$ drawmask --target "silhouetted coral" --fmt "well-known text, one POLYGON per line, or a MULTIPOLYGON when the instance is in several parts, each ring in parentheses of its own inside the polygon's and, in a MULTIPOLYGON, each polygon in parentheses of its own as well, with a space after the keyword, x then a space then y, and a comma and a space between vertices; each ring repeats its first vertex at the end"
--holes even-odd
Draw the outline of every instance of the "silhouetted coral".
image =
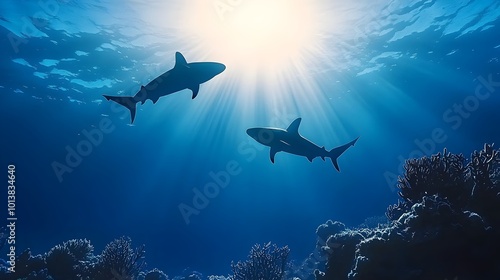
POLYGON ((144 254, 143 245, 133 251, 130 238, 122 237, 113 241, 106 246, 101 255, 97 256, 93 255, 93 247, 87 239, 75 239, 64 242, 55 246, 46 254, 33 256, 29 248, 16 257, 15 262, 15 272, 8 271, 11 264, 0 258, 0 279, 5 280, 78 280, 134 280, 138 279, 149 280, 168 280, 167 275, 157 269, 152 270, 146 273, 140 271, 145 265, 143 260, 144 254))
POLYGON ((208 280, 229 280, 232 278, 223 276, 210 275, 209 277, 208 275, 208 280))
POLYGON ((318 249, 326 245, 326 242, 330 236, 342 232, 346 228, 344 224, 340 222, 336 221, 328 220, 325 224, 321 224, 316 230, 316 233, 318 237, 317 244, 318 249))
POLYGON ((398 201, 398 203, 393 205, 390 205, 387 209, 386 213, 386 217, 391 221, 394 221, 400 218, 402 214, 406 213, 410 208, 412 204, 408 202, 404 201, 398 201))
POLYGON ((9 233, 7 228, 5 227, 1 227, 0 230, 0 251, 6 243, 7 239, 9 233))
POLYGON ((429 158, 413 159, 407 161, 405 167, 406 172, 399 180, 400 195, 403 201, 388 208, 387 215, 393 222, 383 227, 368 229, 344 230, 331 236, 328 240, 326 248, 329 258, 325 272, 315 271, 316 279, 363 279, 403 279, 407 280, 428 279, 496 279, 500 273, 500 262, 498 234, 500 230, 500 163, 498 150, 494 150, 492 145, 485 145, 482 151, 472 153, 471 160, 467 163, 462 155, 454 155, 445 151, 429 158))
POLYGON ((55 280, 49 274, 47 269, 44 269, 37 272, 34 271, 29 274, 28 277, 21 279, 24 280, 55 280))
POLYGON ((389 221, 387 217, 388 216, 373 216, 365 219, 361 224, 356 227, 359 228, 373 228, 382 227, 386 226, 389 221))
MULTIPOLYGON (((3 269, 0 269, 0 279, 11 280, 25 279, 29 277, 34 277, 47 267, 46 266, 44 258, 40 255, 33 256, 30 251, 28 248, 24 251, 15 258, 15 271, 13 272, 8 271, 7 268, 3 269)), ((7 265, 10 267, 10 264, 7 265)))
MULTIPOLYGON (((500 213, 498 205, 500 204, 500 159, 499 150, 494 150, 492 146, 488 145, 485 145, 483 150, 473 153, 469 164, 470 176, 474 179, 474 183, 471 195, 472 197, 470 205, 471 210, 480 213, 486 221, 494 225, 500 225, 500 213)), ((500 227, 496 229, 500 231, 500 227)))
POLYGON ((144 246, 141 246, 133 250, 131 246, 131 240, 127 237, 122 237, 113 241, 106 246, 101 255, 99 261, 95 266, 95 271, 92 279, 97 280, 108 280, 112 279, 121 280, 129 280, 136 279, 144 265, 144 246))
POLYGON ((293 261, 289 262, 286 273, 286 279, 293 279, 297 278, 303 280, 314 280, 314 272, 317 270, 324 270, 329 254, 329 249, 327 245, 327 241, 331 236, 341 232, 346 228, 344 224, 336 221, 329 220, 324 224, 319 225, 316 230, 317 237, 315 250, 305 260, 300 263, 297 263, 293 261))
POLYGON ((275 280, 281 280, 284 278, 288 255, 290 251, 287 246, 278 248, 274 243, 272 247, 270 242, 262 246, 258 244, 253 246, 250 252, 248 261, 233 263, 231 265, 233 272, 232 280, 254 280, 258 279, 275 280))
POLYGON ((155 268, 156 269, 151 270, 146 273, 145 272, 144 280, 168 280, 168 276, 160 270, 155 268))
POLYGON ((81 279, 85 269, 85 262, 88 261, 93 251, 93 247, 87 239, 74 239, 63 243, 54 247, 48 252, 45 260, 49 274, 56 280, 76 280, 81 279))
POLYGON ((199 274, 193 273, 195 274, 191 274, 186 276, 178 277, 178 280, 200 280, 202 279, 201 274, 199 274))
POLYGON ((330 256, 330 257, 326 266, 326 270, 329 278, 324 278, 318 270, 314 272, 318 279, 342 279, 342 275, 346 275, 350 272, 355 256, 356 245, 362 240, 372 235, 372 231, 359 229, 357 230, 351 230, 344 227, 343 229, 330 236, 327 241, 325 246, 321 249, 330 256))
POLYGON ((421 201, 423 197, 436 194, 449 200, 455 205, 462 207, 466 204, 472 187, 469 179, 467 167, 463 154, 451 154, 445 149, 442 154, 439 153, 430 157, 424 157, 417 159, 411 159, 407 160, 404 166, 405 172, 404 176, 398 179, 398 187, 400 190, 399 195, 408 203, 413 204, 421 201))

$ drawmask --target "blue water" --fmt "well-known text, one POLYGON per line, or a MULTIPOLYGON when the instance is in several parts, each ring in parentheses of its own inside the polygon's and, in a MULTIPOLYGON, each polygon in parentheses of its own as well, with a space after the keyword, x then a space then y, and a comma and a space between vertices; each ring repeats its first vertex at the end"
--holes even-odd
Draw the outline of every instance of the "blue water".
POLYGON ((188 61, 225 61, 220 54, 212 56, 202 43, 183 32, 182 17, 169 20, 168 16, 189 8, 183 1, 164 1, 165 17, 163 29, 147 14, 160 3, 139 4, 134 1, 89 1, 0 1, 0 129, 0 172, 7 172, 8 163, 16 166, 17 251, 30 247, 33 253, 43 253, 63 241, 75 238, 89 238, 99 254, 107 243, 120 236, 130 236, 134 245, 145 244, 148 268, 158 267, 173 277, 186 269, 199 271, 206 275, 228 275, 231 261, 244 260, 253 244, 271 242, 291 248, 291 258, 300 262, 315 249, 316 227, 330 218, 354 227, 370 217, 383 216, 388 205, 397 201, 394 177, 401 173, 401 159, 431 154, 443 149, 468 155, 486 143, 498 142, 500 87, 500 3, 496 1, 409 1, 379 1, 375 4, 316 1, 325 15, 347 20, 342 28, 320 21, 321 55, 311 55, 304 69, 277 74, 281 79, 270 83, 263 73, 248 73, 255 68, 233 67, 201 86, 199 96, 193 101, 188 90, 162 98, 157 104, 140 105, 134 125, 129 125, 129 114, 103 98, 102 94, 129 96, 135 93, 140 86, 173 67, 175 51, 181 51, 188 61), (330 163, 278 152, 275 165, 269 161, 269 149, 258 144, 245 133, 247 128, 259 126, 287 127, 297 116, 302 118, 300 133, 315 143, 328 149, 344 144, 359 136, 358 143, 339 158, 340 174, 330 163), (206 185, 215 181, 210 174, 228 173, 228 164, 237 171, 205 206, 186 220, 178 209, 181 204, 193 206, 194 189, 203 190, 206 185), (67 164, 68 149, 77 149, 86 138, 85 133, 102 127, 103 121, 108 131, 72 169, 58 177, 53 163, 67 164), (255 80, 242 80, 234 77, 253 74, 255 80))

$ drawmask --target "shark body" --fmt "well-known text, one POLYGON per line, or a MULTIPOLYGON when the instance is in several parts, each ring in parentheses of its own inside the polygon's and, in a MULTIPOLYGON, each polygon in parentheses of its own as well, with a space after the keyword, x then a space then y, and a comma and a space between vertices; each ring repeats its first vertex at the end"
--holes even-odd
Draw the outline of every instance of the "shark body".
POLYGON ((103 95, 107 100, 111 100, 129 109, 131 114, 131 124, 135 119, 137 103, 144 104, 149 98, 154 104, 162 97, 189 88, 192 92, 192 100, 198 95, 200 84, 204 83, 221 73, 226 69, 226 65, 215 62, 200 62, 188 63, 181 53, 178 51, 175 55, 175 67, 159 76, 140 89, 135 96, 127 96, 129 97, 103 95))
POLYGON ((249 136, 255 139, 259 143, 270 147, 270 158, 272 163, 274 163, 276 153, 283 151, 288 153, 306 157, 311 163, 314 158, 319 157, 325 160, 326 157, 331 159, 332 163, 337 171, 340 171, 337 160, 339 156, 343 154, 347 149, 355 144, 359 137, 348 143, 328 151, 324 147, 320 147, 299 134, 298 129, 302 118, 297 118, 291 123, 287 129, 273 128, 251 128, 246 131, 249 136))

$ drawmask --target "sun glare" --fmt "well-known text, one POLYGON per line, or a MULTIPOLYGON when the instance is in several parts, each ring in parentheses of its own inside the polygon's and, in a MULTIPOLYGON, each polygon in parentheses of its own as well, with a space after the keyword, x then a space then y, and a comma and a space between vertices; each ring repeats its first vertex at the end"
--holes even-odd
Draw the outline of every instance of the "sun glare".
POLYGON ((202 46, 211 54, 224 60, 227 66, 247 69, 263 67, 271 68, 275 71, 285 68, 298 58, 306 51, 307 47, 314 39, 315 29, 314 18, 312 14, 311 1, 305 0, 228 0, 210 1, 202 0, 203 4, 190 6, 191 8, 196 7, 194 12, 189 15, 190 22, 188 28, 193 36, 198 39, 202 46))

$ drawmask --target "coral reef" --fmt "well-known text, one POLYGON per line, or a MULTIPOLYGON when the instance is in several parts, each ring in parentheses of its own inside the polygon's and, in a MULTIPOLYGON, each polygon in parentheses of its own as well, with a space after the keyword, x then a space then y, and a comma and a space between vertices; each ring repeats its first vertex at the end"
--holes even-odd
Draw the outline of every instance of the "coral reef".
POLYGON ((500 273, 500 243, 498 239, 500 228, 500 152, 487 143, 482 150, 474 152, 468 162, 462 154, 452 154, 446 151, 429 157, 406 160, 405 173, 398 181, 399 195, 403 200, 388 208, 386 215, 393 222, 374 228, 343 229, 340 225, 333 229, 331 220, 318 229, 318 235, 324 239, 324 228, 332 228, 332 230, 324 248, 329 256, 325 272, 315 271, 316 279, 403 279, 407 280, 428 279, 496 279, 500 273))
MULTIPOLYGON (((16 260, 15 273, 7 270, 9 264, 1 259, 0 266, 0 279, 7 280, 169 280, 168 276, 160 270, 154 269, 146 272, 141 270, 145 267, 144 256, 145 252, 143 245, 133 250, 131 239, 127 237, 121 237, 107 244, 100 255, 93 255, 94 248, 87 239, 75 239, 64 242, 53 247, 46 254, 33 256, 29 249, 17 256, 16 260)), ((174 277, 173 280, 199 280, 203 279, 216 280, 239 280, 243 279, 248 280, 259 279, 274 280, 283 279, 289 251, 288 247, 279 248, 269 243, 262 246, 256 245, 252 247, 248 261, 231 264, 235 276, 211 276, 205 277, 197 271, 185 270, 181 276, 174 277)))
POLYGON ((16 257, 15 266, 15 273, 11 273, 5 269, 0 269, 0 278, 5 280, 24 279, 39 279, 40 275, 45 275, 47 270, 46 266, 45 259, 42 255, 33 256, 28 248, 16 257))
POLYGON ((6 244, 8 235, 8 231, 7 227, 1 227, 0 230, 0 250, 2 249, 5 244, 6 244))
POLYGON ((232 278, 223 276, 209 275, 211 276, 208 276, 207 280, 229 280, 232 278))
MULTIPOLYGON (((441 153, 427 157, 407 160, 404 166, 405 173, 398 178, 399 202, 387 208, 386 217, 372 217, 356 228, 348 228, 342 223, 330 220, 316 229, 317 239, 315 251, 301 264, 288 263, 289 248, 276 246, 270 242, 263 245, 256 244, 252 247, 247 260, 231 264, 233 276, 204 276, 199 272, 187 270, 172 280, 281 280, 285 279, 300 280, 335 280, 339 279, 362 280, 382 279, 386 280, 455 279, 465 280, 486 279, 497 279, 500 274, 500 242, 498 238, 500 234, 500 152, 487 143, 482 150, 474 152, 468 160, 462 155, 449 153, 446 149, 441 153)), ((9 263, 0 258, 0 279, 11 280, 168 280, 167 275, 158 269, 144 271, 144 245, 134 248, 129 237, 121 237, 109 243, 99 255, 93 255, 94 248, 87 239, 74 239, 55 246, 45 254, 33 256, 29 248, 15 258, 15 272, 7 271, 9 263)), ((5 241, 5 234, 0 229, 0 247, 5 241)))
POLYGON ((15 272, 9 272, 7 269, 8 264, 4 263, 0 264, 0 279, 11 280, 94 280, 132 280, 136 279, 153 280, 167 280, 168 278, 164 273, 158 270, 153 270, 143 275, 139 275, 144 265, 143 259, 144 253, 143 245, 133 251, 130 238, 122 237, 108 244, 100 255, 94 257, 93 252, 94 248, 88 240, 84 239, 74 239, 55 246, 46 254, 33 256, 29 249, 25 251, 16 257, 15 266, 15 272))
POLYGON ((85 263, 89 261, 93 251, 93 247, 87 239, 73 239, 53 247, 47 254, 45 258, 46 267, 49 275, 51 275, 54 280, 76 280, 80 279, 85 270, 85 263))
POLYGON ((430 157, 424 157, 417 159, 408 159, 404 165, 405 173, 398 181, 399 195, 406 202, 413 204, 420 202, 426 196, 436 195, 446 198, 457 207, 463 207, 468 201, 468 193, 470 193, 472 181, 468 175, 468 167, 465 163, 465 157, 461 154, 451 154, 445 149, 442 154, 439 153, 430 157))
POLYGON ((168 276, 160 270, 155 268, 156 269, 151 270, 144 274, 144 280, 168 280, 168 276))
POLYGON ((280 280, 284 279, 286 265, 288 256, 290 251, 287 246, 278 248, 274 243, 271 248, 271 242, 261 246, 257 244, 252 247, 247 261, 241 262, 231 264, 233 275, 230 279, 237 280, 253 280, 257 279, 276 280, 280 280))
POLYGON ((122 237, 113 241, 107 245, 101 254, 99 261, 95 266, 95 271, 93 279, 98 280, 106 280, 110 279, 123 280, 129 280, 136 279, 144 266, 144 262, 143 258, 145 253, 143 245, 135 249, 132 249, 130 237, 122 237))

